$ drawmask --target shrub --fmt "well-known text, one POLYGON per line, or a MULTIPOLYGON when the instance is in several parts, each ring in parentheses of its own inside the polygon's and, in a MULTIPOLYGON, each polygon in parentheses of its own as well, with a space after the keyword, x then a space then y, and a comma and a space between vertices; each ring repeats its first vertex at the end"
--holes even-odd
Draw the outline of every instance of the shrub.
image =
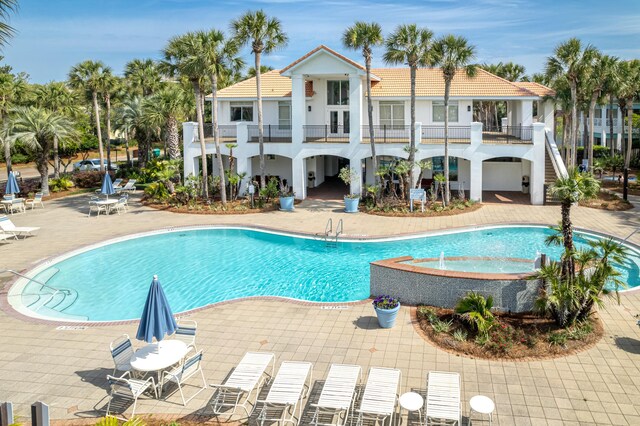
POLYGON ((448 333, 450 330, 453 323, 450 319, 450 321, 445 321, 438 319, 437 319, 431 323, 433 328, 434 332, 438 334, 443 333, 448 333))
POLYGON ((575 326, 568 329, 566 331, 567 338, 570 340, 581 340, 585 338, 593 331, 593 327, 591 323, 586 320, 577 323, 575 326))
POLYGON ((525 343, 525 335, 523 330, 515 328, 507 324, 498 324, 491 332, 489 335, 489 340, 486 345, 487 349, 493 352, 505 354, 511 350, 515 344, 525 343))
POLYGON ((558 332, 555 332, 548 335, 548 341, 551 347, 552 346, 565 346, 568 338, 568 335, 566 331, 562 331, 558 332))
POLYGON ((268 202, 278 197, 279 193, 278 182, 276 178, 272 177, 267 183, 265 187, 259 190, 259 195, 260 199, 264 200, 264 202, 268 202))
POLYGON ((453 335, 454 339, 461 342, 467 340, 468 334, 464 329, 458 329, 454 331, 453 335))
POLYGON ((74 184, 72 180, 66 177, 62 176, 62 177, 55 179, 49 179, 49 188, 51 192, 59 192, 68 190, 74 186, 74 184))
POLYGON ((79 171, 73 174, 73 179, 77 187, 82 188, 89 188, 100 187, 102 180, 102 174, 98 171, 79 171))
POLYGON ((154 182, 147 185, 147 186, 144 190, 145 196, 149 199, 153 201, 163 202, 169 199, 171 195, 167 189, 167 188, 163 182, 154 182))
POLYGON ((417 309, 417 314, 419 318, 427 319, 431 324, 437 317, 435 309, 433 307, 425 306, 419 306, 417 309))
POLYGON ((494 322, 494 317, 491 311, 493 304, 493 300, 492 296, 485 297, 475 292, 470 292, 459 301, 455 309, 456 313, 461 315, 462 318, 478 330, 479 334, 486 335, 493 326, 494 322))
POLYGON ((373 304, 374 307, 380 309, 392 309, 396 308, 399 304, 399 299, 395 298, 388 295, 380 295, 374 299, 373 304))

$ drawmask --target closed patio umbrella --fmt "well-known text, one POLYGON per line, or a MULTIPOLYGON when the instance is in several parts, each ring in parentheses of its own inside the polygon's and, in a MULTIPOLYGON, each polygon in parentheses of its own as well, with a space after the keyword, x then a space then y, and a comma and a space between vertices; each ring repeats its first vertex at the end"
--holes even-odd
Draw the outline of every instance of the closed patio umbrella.
POLYGON ((10 172, 8 176, 7 184, 6 185, 5 194, 15 194, 20 192, 20 191, 14 172, 10 172))
POLYGON ((136 337, 138 340, 142 340, 148 343, 152 343, 154 336, 157 341, 160 341, 167 335, 173 334, 177 327, 173 314, 157 276, 158 275, 154 275, 141 318, 136 337))
POLYGON ((100 193, 106 195, 108 200, 108 196, 113 194, 115 193, 115 189, 113 188, 113 184, 109 173, 105 173, 102 184, 100 193))

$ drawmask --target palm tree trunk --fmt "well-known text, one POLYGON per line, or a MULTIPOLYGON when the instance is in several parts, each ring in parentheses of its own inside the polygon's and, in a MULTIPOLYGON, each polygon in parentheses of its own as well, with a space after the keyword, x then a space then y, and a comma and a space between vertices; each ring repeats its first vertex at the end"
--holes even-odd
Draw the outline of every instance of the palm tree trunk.
POLYGON ((451 80, 446 78, 445 83, 444 106, 445 111, 444 112, 444 157, 443 166, 444 170, 445 184, 443 198, 443 204, 444 206, 448 205, 449 201, 449 153, 448 134, 449 112, 448 110, 451 80))
POLYGON ((593 173, 593 166, 594 160, 593 162, 594 143, 595 139, 594 134, 594 120, 595 108, 597 100, 597 93, 594 93, 592 96, 589 107, 589 140, 588 163, 588 170, 593 173))
POLYGON ((168 155, 170 160, 175 160, 180 158, 179 141, 179 137, 178 122, 176 118, 170 115, 167 120, 165 131, 167 146, 168 155))
POLYGON ((127 133, 125 136, 125 145, 127 160, 127 165, 130 166, 132 165, 129 148, 129 136, 127 133))
MULTIPOLYGON (((571 205, 571 201, 563 201, 561 205, 561 227, 563 238, 563 245, 565 249, 565 254, 572 253, 574 249, 571 218, 570 215, 571 205)), ((573 260, 573 256, 564 256, 562 262, 562 276, 566 279, 572 280, 575 273, 573 260)))
POLYGON ((261 59, 261 52, 255 52, 255 62, 254 64, 256 72, 257 108, 258 106, 258 127, 259 149, 260 177, 260 185, 262 189, 266 186, 265 173, 264 143, 263 115, 262 106, 261 81, 260 67, 261 59))
POLYGON ((413 170, 415 161, 416 141, 415 125, 416 121, 415 95, 416 79, 416 65, 411 65, 410 68, 411 90, 410 109, 411 128, 410 129, 410 150, 408 158, 409 166, 409 187, 411 188, 415 187, 416 183, 414 179, 414 172, 413 170))
POLYGON ((46 149, 47 144, 41 145, 42 149, 38 151, 36 159, 37 163, 37 168, 40 175, 41 183, 41 191, 45 196, 49 194, 48 171, 48 156, 50 150, 46 149))
POLYGON ((577 139, 578 129, 579 125, 577 117, 577 89, 575 81, 570 81, 570 86, 572 102, 571 121, 572 128, 571 141, 571 148, 570 166, 575 166, 577 161, 577 139))
POLYGON ((105 97, 106 105, 106 131, 107 163, 107 170, 111 170, 110 146, 111 126, 111 110, 110 95, 107 93, 105 97))
POLYGON ((11 150, 11 146, 8 140, 6 140, 4 146, 4 151, 5 161, 7 169, 7 176, 12 171, 11 150))
POLYGON ((202 193, 204 200, 208 199, 208 170, 204 132, 204 122, 201 99, 201 93, 199 81, 195 80, 192 83, 194 90, 195 97, 199 139, 201 151, 202 165, 202 176, 203 180, 202 187, 202 193))
POLYGON ((53 140, 53 154, 54 178, 58 180, 60 173, 60 167, 59 146, 59 142, 58 137, 54 135, 53 140))
POLYGON ((609 117, 606 118, 609 120, 609 138, 611 146, 611 157, 615 157, 615 147, 614 134, 613 111, 613 95, 612 92, 609 96, 609 117))
POLYGON ((93 105, 95 122, 99 148, 100 168, 100 172, 104 173, 105 169, 104 168, 104 153, 100 121, 99 107, 98 103, 97 92, 93 90, 92 95, 93 105))
POLYGON ((377 174, 378 166, 376 152, 373 118, 373 106, 371 96, 371 54, 365 54, 366 75, 367 93, 367 103, 368 121, 370 142, 372 159, 372 166, 375 182, 378 187, 376 199, 378 199, 382 192, 382 188, 379 187, 379 176, 377 174))
POLYGON ((220 191, 221 201, 224 207, 227 201, 226 194, 226 189, 224 167, 220 146, 217 111, 218 104, 217 95, 217 76, 215 72, 211 73, 212 92, 213 102, 212 107, 213 129, 214 138, 216 153, 220 179, 220 191))
MULTIPOLYGON (((633 122, 632 124, 633 114, 633 101, 631 98, 627 100, 627 143, 625 155, 625 169, 628 169, 630 165, 632 148, 632 130, 633 122)), ((624 128, 624 123, 622 123, 622 128, 624 128)))

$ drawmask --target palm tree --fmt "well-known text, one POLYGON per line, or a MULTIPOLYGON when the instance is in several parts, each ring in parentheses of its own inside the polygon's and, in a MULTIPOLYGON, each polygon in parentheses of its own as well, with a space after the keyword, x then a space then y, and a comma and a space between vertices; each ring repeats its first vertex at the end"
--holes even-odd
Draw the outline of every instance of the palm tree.
POLYGON ((174 160, 180 158, 179 121, 184 120, 188 113, 193 107, 193 99, 178 85, 170 84, 165 87, 154 94, 144 103, 144 115, 156 126, 162 128, 169 159, 174 160))
MULTIPOLYGON (((624 105, 627 115, 627 141, 625 154, 625 170, 629 169, 631 158, 632 142, 633 108, 633 101, 638 98, 640 91, 640 60, 636 60, 625 61, 620 63, 619 72, 619 76, 621 83, 618 89, 617 97, 621 105, 624 105)), ((627 178, 625 178, 625 183, 624 198, 626 198, 627 178)), ((621 126, 624 131, 624 118, 621 126)))
POLYGON ((548 58, 545 71, 550 79, 563 78, 567 80, 570 88, 572 104, 571 113, 571 121, 570 160, 569 165, 576 166, 576 152, 578 128, 579 123, 577 118, 578 102, 578 89, 585 76, 585 72, 590 69, 596 50, 593 46, 588 45, 583 48, 580 40, 576 38, 572 38, 567 41, 557 46, 554 51, 554 56, 548 58))
POLYGON ((17 0, 0 0, 0 47, 6 45, 9 38, 13 36, 15 32, 14 28, 6 23, 8 21, 10 13, 16 12, 18 8, 18 4, 17 0))
POLYGON ((208 199, 208 169, 205 138, 204 133, 204 117, 203 106, 202 83, 208 72, 207 65, 204 55, 204 50, 201 37, 195 32, 189 32, 183 35, 171 38, 163 51, 164 59, 162 63, 162 68, 165 73, 172 77, 181 76, 189 80, 192 86, 194 95, 198 125, 198 136, 201 150, 202 166, 202 192, 203 198, 208 199))
POLYGON ((102 137, 100 117, 100 110, 98 102, 98 94, 102 89, 102 78, 104 73, 110 72, 110 68, 106 66, 100 61, 95 61, 87 60, 76 65, 72 68, 68 76, 71 87, 91 94, 94 117, 98 140, 100 163, 100 172, 104 174, 104 151, 102 137))
MULTIPOLYGON (((248 79, 254 77, 256 77, 256 68, 254 67, 249 67, 245 76, 244 79, 248 79)), ((264 74, 265 73, 273 70, 274 68, 270 66, 266 65, 261 65, 260 68, 260 74, 264 74)))
POLYGON ((119 91, 121 82, 119 77, 113 75, 110 70, 106 70, 101 77, 101 91, 105 104, 106 141, 107 141, 106 147, 107 153, 107 169, 111 170, 111 144, 110 146, 111 138, 111 116, 112 108, 111 106, 112 96, 119 91))
POLYGON ((560 229, 566 255, 563 259, 562 270, 562 277, 571 277, 575 266, 571 255, 575 250, 573 241, 572 224, 570 214, 572 205, 581 201, 594 198, 598 195, 600 188, 599 182, 595 179, 591 173, 582 173, 575 167, 569 167, 567 176, 558 178, 550 188, 551 195, 560 200, 561 206, 561 224, 560 229))
MULTIPOLYGON (((379 181, 379 175, 376 174, 378 169, 375 145, 375 141, 373 121, 373 105, 371 97, 371 69, 372 51, 373 47, 383 45, 384 39, 381 26, 376 22, 369 23, 360 21, 356 21, 352 26, 347 28, 342 37, 343 45, 354 50, 361 49, 363 57, 365 61, 367 90, 367 107, 369 132, 372 160, 372 166, 376 180, 377 185, 379 181)), ((377 194, 381 194, 380 187, 377 194)))
MULTIPOLYGON (((266 15, 262 9, 257 11, 249 11, 236 20, 232 21, 231 26, 234 37, 240 45, 250 43, 252 52, 254 56, 254 68, 261 71, 261 56, 263 53, 268 54, 286 45, 288 41, 288 37, 283 31, 281 23, 277 18, 271 18, 266 15)), ((260 165, 260 183, 262 189, 266 186, 265 175, 264 145, 263 116, 261 84, 261 76, 259 72, 256 76, 256 87, 258 114, 258 130, 260 165)))
POLYGON ((48 161, 54 138, 63 139, 71 136, 74 131, 72 123, 68 118, 59 113, 49 111, 45 109, 36 107, 21 107, 16 109, 14 117, 12 121, 13 131, 13 137, 32 149, 37 152, 36 161, 41 180, 41 190, 45 195, 49 195, 48 174, 48 161))
POLYGON ((426 28, 418 28, 416 24, 401 25, 396 28, 395 32, 388 36, 386 42, 386 51, 384 55, 385 62, 392 64, 407 64, 410 69, 411 88, 410 110, 411 119, 410 140, 410 145, 408 161, 410 165, 409 174, 410 185, 411 189, 415 185, 413 169, 415 161, 416 144, 415 125, 416 120, 415 113, 415 102, 416 72, 418 67, 424 67, 430 65, 431 61, 432 42, 433 32, 426 28))
POLYGON ((136 138, 138 141, 138 165, 142 168, 146 167, 150 143, 153 137, 158 135, 160 127, 153 119, 149 117, 147 108, 145 108, 145 103, 141 97, 133 97, 123 101, 121 106, 116 109, 115 120, 116 129, 120 131, 125 135, 127 155, 129 155, 128 148, 129 139, 136 138))
POLYGON ((470 62, 475 58, 475 47, 469 44, 465 38, 452 35, 446 35, 436 41, 434 48, 434 56, 433 65, 441 68, 445 84, 444 103, 444 119, 445 123, 444 136, 444 170, 445 184, 444 205, 448 204, 450 196, 449 185, 449 158, 448 147, 449 101, 451 84, 458 70, 463 67, 467 76, 471 77, 475 76, 476 70, 476 66, 470 62))
POLYGON ((526 68, 522 65, 511 62, 506 63, 500 63, 500 67, 499 72, 495 74, 505 79, 512 82, 521 81, 526 75, 526 68))
POLYGON ((221 31, 213 29, 207 32, 203 32, 199 33, 202 38, 203 52, 208 69, 208 73, 211 81, 213 102, 212 107, 213 133, 219 172, 221 192, 220 190, 222 204, 226 205, 226 190, 224 166, 222 158, 218 125, 218 94, 219 80, 239 72, 244 66, 244 61, 238 56, 239 46, 237 40, 233 39, 227 40, 221 31))
POLYGON ((133 94, 140 95, 145 97, 152 94, 161 87, 162 83, 160 68, 157 62, 151 59, 135 59, 125 64, 124 75, 133 94))
MULTIPOLYGON (((12 108, 24 98, 29 89, 27 81, 25 76, 21 74, 15 75, 10 72, 4 72, 0 74, 0 123, 4 124, 11 108, 12 108)), ((12 170, 11 157, 11 148, 14 144, 7 142, 4 143, 4 155, 8 173, 12 170)))
MULTIPOLYGON (((45 85, 39 86, 35 89, 35 106, 49 110, 49 111, 58 113, 70 119, 74 118, 80 114, 82 109, 79 106, 77 93, 70 90, 64 82, 52 82, 45 85)), ((59 143, 59 138, 54 135, 53 142, 53 156, 54 178, 59 178, 60 172, 59 143)))
POLYGON ((589 108, 588 112, 589 120, 589 136, 588 159, 588 168, 592 172, 593 162, 594 130, 594 117, 596 104, 602 95, 607 83, 615 74, 617 63, 617 58, 596 52, 593 67, 590 71, 585 83, 585 87, 589 102, 589 108))

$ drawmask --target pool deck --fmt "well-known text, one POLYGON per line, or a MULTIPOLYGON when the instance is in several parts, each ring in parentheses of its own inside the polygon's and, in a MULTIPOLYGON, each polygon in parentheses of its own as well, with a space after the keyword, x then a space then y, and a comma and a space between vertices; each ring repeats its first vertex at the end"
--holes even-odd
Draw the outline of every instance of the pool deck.
MULTIPOLYGON (((596 346, 584 352, 561 359, 527 362, 486 361, 452 355, 427 344, 415 331, 407 308, 402 308, 396 326, 389 330, 379 329, 369 303, 347 306, 343 309, 323 309, 319 306, 278 300, 254 299, 222 304, 195 312, 189 316, 198 322, 197 347, 204 349, 204 372, 208 382, 221 382, 246 351, 274 351, 278 360, 304 360, 314 363, 313 381, 323 380, 331 363, 354 363, 362 365, 365 373, 370 366, 396 367, 402 370, 401 393, 413 389, 425 389, 426 373, 432 369, 461 372, 463 388, 463 415, 468 416, 468 400, 475 394, 485 394, 496 401, 494 424, 505 425, 640 425, 640 328, 636 326, 634 315, 640 314, 640 291, 623 293, 621 304, 609 303, 600 314, 605 324, 605 336, 596 346)), ((41 226, 37 236, 0 245, 0 267, 24 270, 49 257, 86 245, 123 235, 175 226, 230 224, 256 226, 310 234, 323 231, 328 218, 344 219, 345 235, 356 238, 420 233, 444 229, 508 223, 556 224, 560 217, 560 206, 540 206, 488 204, 476 211, 455 216, 422 219, 386 217, 341 213, 341 203, 306 200, 291 213, 281 212, 241 215, 182 215, 141 207, 134 196, 131 209, 127 214, 86 218, 88 196, 83 195, 47 202, 46 208, 10 216, 17 226, 41 226)), ((80 330, 58 330, 54 324, 25 320, 3 307, 0 317, 0 401, 13 401, 16 414, 26 417, 31 403, 39 399, 51 405, 54 419, 75 419, 99 416, 97 411, 106 407, 107 386, 105 376, 111 374, 113 365, 108 349, 110 341, 123 333, 135 336, 136 324, 103 325, 80 330)), ((577 207, 571 210, 574 225, 624 238, 640 225, 638 208, 625 212, 609 212, 577 207)), ((215 422, 206 406, 212 392, 207 389, 183 408, 176 393, 165 401, 140 399, 137 412, 162 414, 179 418, 192 414, 201 414, 215 422)), ((12 278, 0 274, 0 287, 5 286, 12 278)), ((474 424, 488 424, 487 420, 474 416, 474 424)), ((640 234, 635 234, 630 241, 640 245, 640 234)))

